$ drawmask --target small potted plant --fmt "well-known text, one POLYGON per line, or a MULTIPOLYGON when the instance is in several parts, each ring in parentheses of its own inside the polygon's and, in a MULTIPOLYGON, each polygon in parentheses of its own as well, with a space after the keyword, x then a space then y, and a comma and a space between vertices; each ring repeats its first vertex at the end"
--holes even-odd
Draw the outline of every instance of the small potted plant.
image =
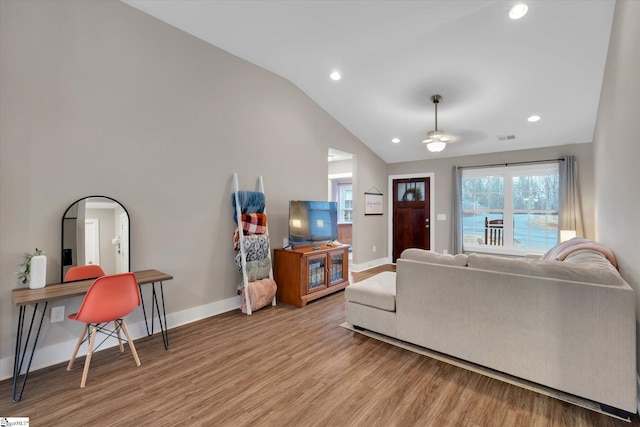
MULTIPOLYGON (((33 257, 39 257, 44 256, 44 251, 40 249, 36 248, 34 252, 25 252, 23 262, 18 265, 18 274, 17 272, 18 280, 23 284, 28 284, 31 276, 31 265, 33 257)), ((46 257, 45 260, 46 263, 46 257)))

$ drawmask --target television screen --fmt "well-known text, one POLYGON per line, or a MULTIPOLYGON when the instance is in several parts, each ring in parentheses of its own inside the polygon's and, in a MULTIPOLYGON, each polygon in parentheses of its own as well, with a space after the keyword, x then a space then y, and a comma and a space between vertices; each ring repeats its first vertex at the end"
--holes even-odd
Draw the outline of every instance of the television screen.
POLYGON ((315 201, 295 201, 291 200, 289 210, 289 244, 295 245, 325 241, 337 240, 337 202, 315 201))

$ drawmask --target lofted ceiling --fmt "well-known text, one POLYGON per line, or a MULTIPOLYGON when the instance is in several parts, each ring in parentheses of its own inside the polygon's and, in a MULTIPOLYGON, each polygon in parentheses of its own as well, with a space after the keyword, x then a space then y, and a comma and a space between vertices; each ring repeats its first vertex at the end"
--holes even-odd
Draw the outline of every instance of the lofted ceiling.
POLYGON ((378 1, 320 1, 122 0, 127 4, 291 81, 387 163, 589 142, 593 136, 615 2, 611 0, 523 0, 529 7, 528 13, 517 21, 507 16, 515 1, 478 0, 378 1), (443 97, 438 107, 438 127, 454 137, 442 153, 429 153, 421 142, 427 132, 434 129, 434 106, 430 98, 436 93, 443 97), (343 77, 338 81, 331 80, 328 74, 338 69, 343 77), (526 120, 532 113, 541 116, 541 121, 531 123, 526 120))

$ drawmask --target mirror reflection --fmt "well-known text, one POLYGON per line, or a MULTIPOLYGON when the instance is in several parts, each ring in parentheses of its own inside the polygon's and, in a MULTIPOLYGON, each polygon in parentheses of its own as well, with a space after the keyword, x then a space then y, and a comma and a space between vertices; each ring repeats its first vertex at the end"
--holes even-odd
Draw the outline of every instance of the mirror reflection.
POLYGON ((99 272, 106 274, 112 274, 130 271, 129 233, 129 216, 127 211, 117 200, 104 196, 91 196, 80 199, 69 206, 64 213, 62 220, 61 282, 94 278, 100 276, 99 272))

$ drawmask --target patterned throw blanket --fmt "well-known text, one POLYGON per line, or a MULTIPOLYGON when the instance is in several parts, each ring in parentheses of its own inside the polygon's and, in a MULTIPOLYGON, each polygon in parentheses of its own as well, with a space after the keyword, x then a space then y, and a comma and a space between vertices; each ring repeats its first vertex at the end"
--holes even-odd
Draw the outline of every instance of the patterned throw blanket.
POLYGON ((241 217, 242 222, 243 230, 245 234, 265 234, 267 227, 267 218, 265 214, 261 213, 251 213, 249 214, 242 214, 241 217))
MULTIPOLYGON (((243 239, 246 258, 246 261, 253 261, 262 259, 268 257, 269 249, 269 240, 268 235, 263 234, 261 235, 256 234, 247 236, 243 239)), ((239 251, 234 259, 239 272, 242 272, 241 258, 241 254, 239 251)))
POLYGON ((610 263, 618 270, 618 267, 615 256, 612 250, 597 242, 578 237, 560 243, 545 253, 541 259, 546 260, 554 260, 563 261, 571 254, 577 251, 584 250, 589 250, 598 252, 605 256, 610 263))
MULTIPOLYGON (((245 236, 256 234, 265 234, 267 230, 267 218, 265 214, 259 213, 254 213, 250 214, 241 214, 242 224, 243 228, 243 232, 245 236)), ((233 243, 234 250, 239 251, 239 240, 240 236, 237 226, 234 232, 233 243)))

